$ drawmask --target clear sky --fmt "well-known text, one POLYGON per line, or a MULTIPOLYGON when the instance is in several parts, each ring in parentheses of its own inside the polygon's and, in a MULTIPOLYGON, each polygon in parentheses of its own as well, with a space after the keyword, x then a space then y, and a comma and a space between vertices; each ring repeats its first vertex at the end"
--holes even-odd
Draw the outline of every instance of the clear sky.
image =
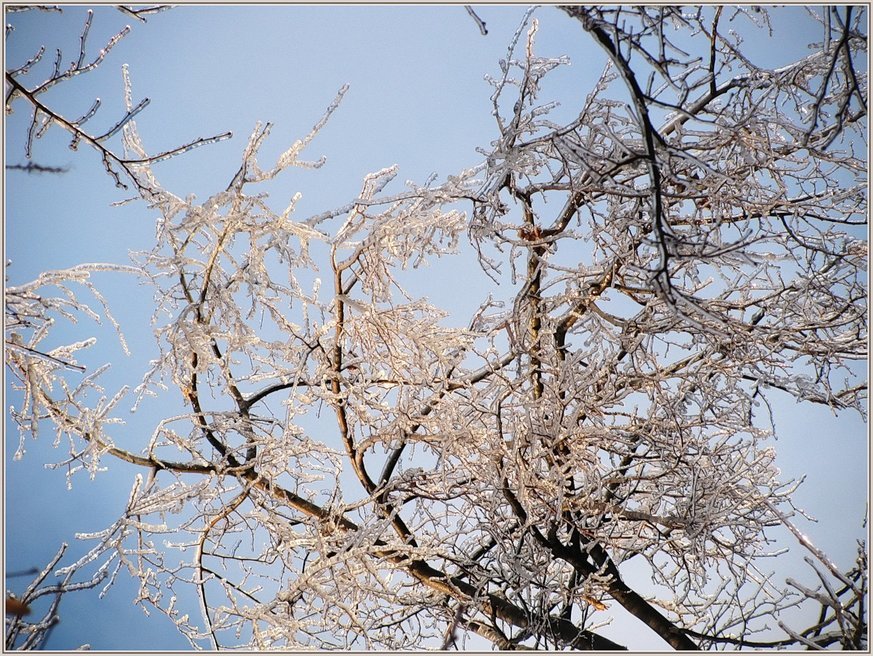
MULTIPOLYGON (((266 163, 308 132, 343 84, 351 85, 340 108, 308 151, 309 158, 328 157, 324 169, 286 172, 269 190, 278 208, 297 191, 304 193, 297 212, 300 218, 345 204, 357 195, 365 174, 397 163, 400 180, 423 182, 432 172, 444 177, 480 162, 476 147, 485 147, 497 136, 484 74, 494 75, 526 8, 522 6, 484 6, 476 9, 490 32, 484 37, 462 6, 267 6, 182 6, 151 17, 143 25, 109 7, 96 7, 88 47, 89 57, 127 23, 133 28, 97 70, 53 89, 44 97, 71 118, 83 114, 98 96, 104 104, 92 123, 95 130, 111 127, 122 114, 122 64, 129 64, 135 101, 148 96, 152 104, 135 120, 152 153, 230 130, 234 137, 161 164, 155 170, 164 186, 179 195, 203 198, 225 187, 237 169, 245 143, 258 121, 274 123, 273 134, 261 153, 266 163)), ((139 202, 115 208, 109 205, 132 195, 114 187, 95 152, 84 146, 71 152, 67 133, 53 127, 34 147, 34 160, 40 164, 69 167, 63 175, 5 174, 5 238, 8 284, 20 284, 45 271, 87 262, 128 263, 128 250, 147 250, 154 236, 154 214, 139 202)), ((45 564, 63 541, 71 543, 69 562, 88 548, 73 535, 106 527, 122 512, 135 471, 131 466, 106 460, 107 471, 92 480, 78 475, 69 491, 63 471, 46 470, 42 463, 63 461, 68 447, 52 448, 53 434, 30 443, 23 461, 11 461, 17 445, 17 431, 8 419, 5 452, 6 568, 13 571, 45 564)), ((779 462, 785 478, 807 477, 796 498, 820 522, 803 527, 842 566, 849 566, 866 508, 867 430, 857 415, 830 416, 828 411, 787 402, 776 404, 779 462)), ((62 621, 46 646, 67 650, 89 642, 94 649, 185 649, 187 644, 163 616, 148 618, 132 603, 137 586, 124 573, 102 601, 92 592, 70 594, 61 607, 62 621)), ((87 363, 117 362, 106 385, 137 384, 154 348, 150 325, 150 292, 116 276, 94 276, 126 334, 133 355, 126 359, 109 330, 99 329, 101 342, 87 363)), ((560 99, 566 116, 574 115, 605 61, 575 23, 553 7, 538 9, 540 55, 568 55, 574 64, 554 76, 546 91, 560 99)), ((77 56, 85 7, 67 7, 61 14, 32 11, 5 16, 14 29, 6 42, 6 68, 19 66, 41 46, 63 49, 65 63, 77 56)), ((29 112, 19 100, 5 123, 6 163, 23 163, 29 112)), ((780 65, 804 39, 790 37, 794 20, 787 14, 770 45, 755 53, 780 65)), ((431 301, 441 304, 478 302, 477 294, 458 294, 458 279, 441 269, 444 278, 432 277, 431 301)), ((142 445, 151 433, 159 407, 147 408, 127 420, 119 439, 142 445)), ((625 635, 623 627, 611 636, 637 648, 653 647, 650 642, 625 635)), ((7 580, 11 591, 22 590, 27 578, 7 580)), ((30 85, 48 72, 44 66, 27 79, 30 85)), ((6 407, 19 400, 7 389, 6 407)))

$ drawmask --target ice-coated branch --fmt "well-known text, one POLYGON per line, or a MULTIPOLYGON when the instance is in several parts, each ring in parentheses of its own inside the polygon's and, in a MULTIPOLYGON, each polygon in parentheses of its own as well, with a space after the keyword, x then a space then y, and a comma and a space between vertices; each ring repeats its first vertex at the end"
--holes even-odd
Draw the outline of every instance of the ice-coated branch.
POLYGON ((69 546, 64 542, 55 555, 42 570, 37 570, 35 577, 20 596, 6 597, 6 624, 5 645, 8 650, 36 650, 45 649, 47 641, 52 631, 61 619, 59 611, 60 602, 65 594, 94 588, 105 578, 105 574, 99 571, 86 580, 75 582, 74 575, 78 573, 78 568, 74 567, 63 570, 55 570, 69 546), (51 602, 38 619, 31 619, 33 602, 44 596, 52 596, 51 602), (47 579, 52 575, 59 577, 59 582, 46 584, 47 579))
POLYGON ((131 6, 120 5, 116 8, 123 13, 132 17, 142 22, 147 22, 147 16, 149 16, 166 11, 173 7, 170 5, 156 5, 136 8, 131 6))
MULTIPOLYGON (((229 132, 209 137, 196 139, 176 148, 169 149, 156 155, 130 158, 117 154, 106 142, 131 123, 132 119, 149 104, 150 100, 146 97, 134 107, 128 107, 126 114, 107 131, 99 135, 90 134, 82 126, 95 115, 101 104, 100 98, 95 99, 90 109, 77 120, 68 119, 40 98, 43 93, 60 83, 94 70, 101 65, 111 49, 131 31, 128 25, 109 40, 90 63, 86 63, 87 41, 93 19, 93 10, 88 10, 84 26, 80 35, 80 48, 77 58, 66 71, 61 71, 61 50, 57 51, 54 71, 47 80, 29 89, 21 80, 40 59, 45 51, 44 46, 22 66, 5 72, 7 88, 5 104, 8 112, 12 111, 14 102, 20 98, 31 105, 33 114, 25 145, 26 158, 31 158, 34 139, 40 138, 51 125, 56 125, 69 132, 72 137, 70 147, 75 150, 81 142, 87 143, 100 154, 105 170, 113 179, 117 187, 128 189, 128 184, 122 180, 122 174, 130 180, 140 192, 148 195, 154 192, 150 185, 144 182, 139 174, 141 168, 182 154, 200 146, 211 144, 232 137, 229 132)), ((139 9, 120 8, 144 22, 145 16, 164 10, 167 6, 156 6, 139 9)))

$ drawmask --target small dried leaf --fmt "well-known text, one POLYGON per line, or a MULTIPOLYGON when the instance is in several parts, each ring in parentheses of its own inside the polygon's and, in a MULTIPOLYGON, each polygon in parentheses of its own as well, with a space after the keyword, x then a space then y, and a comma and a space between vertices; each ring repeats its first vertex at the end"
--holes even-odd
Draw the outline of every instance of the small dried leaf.
POLYGON ((8 615, 19 617, 25 616, 30 614, 31 610, 29 606, 16 598, 12 596, 7 596, 5 610, 5 614, 8 615))
POLYGON ((541 231, 539 227, 535 225, 527 225, 527 224, 518 229, 519 237, 527 241, 533 241, 531 242, 539 241, 542 237, 541 231))
POLYGON ((583 600, 597 610, 600 611, 607 610, 608 606, 602 602, 587 595, 582 597, 583 600))

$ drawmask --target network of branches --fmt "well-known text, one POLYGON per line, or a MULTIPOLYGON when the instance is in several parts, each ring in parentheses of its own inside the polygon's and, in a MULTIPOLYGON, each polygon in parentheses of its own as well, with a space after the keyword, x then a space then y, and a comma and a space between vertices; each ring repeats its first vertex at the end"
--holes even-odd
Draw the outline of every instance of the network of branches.
MULTIPOLYGON (((22 439, 54 432, 69 445, 68 472, 97 472, 117 458, 139 467, 124 514, 99 534, 85 557, 60 569, 57 587, 31 586, 25 596, 110 583, 125 569, 141 581, 139 603, 163 611, 196 648, 463 648, 474 635, 498 648, 621 649, 602 632, 617 608, 674 649, 867 647, 866 544, 858 544, 858 562, 839 567, 796 528, 795 481, 782 479, 776 465, 770 404, 779 395, 841 411, 865 412, 867 354, 866 9, 848 6, 792 10, 819 24, 820 37, 804 58, 775 70, 753 62, 744 45, 768 34, 770 15, 754 7, 572 6, 537 11, 561 11, 604 56, 604 69, 572 120, 558 122, 542 82, 569 60, 538 55, 536 12, 529 10, 492 77, 495 136, 467 171, 399 189, 394 167, 367 175, 357 198, 315 216, 297 217, 294 197, 276 209, 259 187, 293 167, 322 165, 300 157, 342 102, 344 86, 313 129, 264 169, 256 157, 272 126, 257 126, 228 181, 203 203, 161 187, 158 162, 228 135, 198 139, 150 156, 133 120, 149 101, 136 103, 125 71, 127 112, 109 132, 93 135, 83 127, 100 103, 72 121, 40 99, 43 91, 100 65, 122 32, 86 64, 87 19, 77 62, 34 85, 27 72, 44 51, 6 74, 8 108, 34 114, 26 147, 53 125, 97 150, 112 182, 136 190, 157 226, 155 245, 126 264, 84 264, 6 289, 6 364, 18 391, 12 412, 22 439), (90 338, 52 349, 42 346, 57 320, 113 317, 89 274, 97 270, 138 277, 154 290, 154 360, 129 386, 108 392, 76 359, 90 338), (406 268, 472 254, 476 271, 492 288, 472 316, 459 317, 405 288, 406 268), (137 451, 117 446, 124 410, 148 402, 168 409, 137 451), (771 532, 780 526, 807 555, 808 576, 777 581, 771 532), (182 595, 197 595, 202 612, 194 618, 176 608, 182 595)), ((7 648, 50 627, 57 605, 38 623, 7 613, 7 648)))

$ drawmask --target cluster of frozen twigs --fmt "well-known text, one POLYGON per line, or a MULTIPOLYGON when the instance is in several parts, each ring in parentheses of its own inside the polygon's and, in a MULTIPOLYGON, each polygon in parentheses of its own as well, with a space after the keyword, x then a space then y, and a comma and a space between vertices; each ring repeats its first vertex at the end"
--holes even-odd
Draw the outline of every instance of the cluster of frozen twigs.
MULTIPOLYGON (((23 395, 14 412, 24 437, 50 428, 69 439, 72 464, 94 473, 113 456, 141 466, 125 512, 67 572, 126 568, 141 580, 140 602, 163 610, 196 647, 406 649, 460 645, 473 633, 501 648, 621 648, 599 632, 618 605, 674 648, 866 646, 866 545, 849 572, 835 565, 792 524, 795 482, 781 480, 770 438, 769 404, 776 393, 839 410, 863 410, 866 399, 866 244, 855 229, 866 221, 866 75, 856 64, 866 45, 862 11, 848 7, 818 9, 823 37, 807 57, 774 71, 752 64, 735 29, 767 32, 767 14, 754 8, 621 7, 563 9, 606 54, 607 66, 573 121, 555 123, 541 81, 567 61, 537 55, 537 21, 527 14, 492 85, 498 136, 483 152, 483 163, 440 182, 394 187, 394 167, 367 176, 357 199, 313 217, 296 217, 296 196, 276 210, 259 188, 290 167, 322 165, 299 158, 343 98, 344 88, 311 132, 264 169, 257 157, 271 126, 256 128, 228 185, 200 204, 161 188, 152 165, 195 144, 150 158, 136 128, 128 84, 128 112, 110 134, 95 136, 50 112, 19 79, 27 67, 6 74, 11 93, 33 105, 35 136, 53 121, 99 150, 114 181, 126 175, 158 218, 156 244, 135 258, 135 270, 154 290, 156 355, 141 381, 94 400, 98 372, 80 372, 75 356, 88 340, 48 350, 40 346, 55 320, 93 312, 67 282, 88 283, 89 266, 47 274, 33 284, 7 290, 7 364, 23 395), (404 272, 439 258, 452 258, 494 285, 473 316, 460 319, 407 287, 404 272), (118 447, 120 405, 165 397, 168 411, 136 452, 118 447), (810 577, 777 581, 770 532, 781 525, 810 553, 810 577), (812 604, 822 611, 799 630, 781 619, 812 604), (186 589, 199 597, 202 616, 194 619, 176 608, 186 589), (125 154, 113 154, 105 143, 118 132, 125 154)), ((84 49, 71 74, 87 71, 84 49)))

